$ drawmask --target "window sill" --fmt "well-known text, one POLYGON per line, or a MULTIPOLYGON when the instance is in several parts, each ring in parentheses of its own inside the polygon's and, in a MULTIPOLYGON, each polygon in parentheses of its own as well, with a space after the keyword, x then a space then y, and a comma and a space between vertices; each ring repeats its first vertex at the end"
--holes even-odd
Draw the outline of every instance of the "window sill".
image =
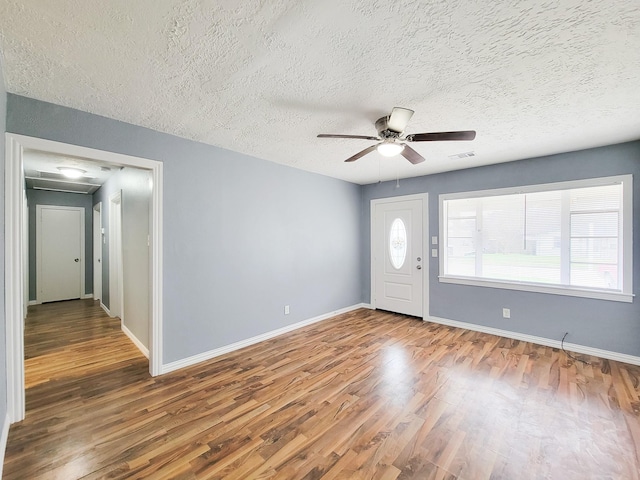
POLYGON ((570 296, 603 300, 632 303, 634 295, 629 293, 616 292, 610 291, 550 286, 538 284, 520 283, 492 280, 479 279, 466 277, 438 276, 440 283, 447 283, 474 286, 514 290, 531 292, 549 294, 570 296))

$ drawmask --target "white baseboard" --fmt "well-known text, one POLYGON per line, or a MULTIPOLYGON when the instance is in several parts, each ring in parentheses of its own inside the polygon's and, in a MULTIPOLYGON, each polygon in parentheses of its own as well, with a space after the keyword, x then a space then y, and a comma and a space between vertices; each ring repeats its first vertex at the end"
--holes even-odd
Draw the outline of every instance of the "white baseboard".
MULTIPOLYGON (((93 294, 92 293, 90 294, 85 294, 81 296, 81 299, 88 299, 93 298, 93 294)), ((29 300, 28 305, 30 306, 39 304, 37 300, 29 300)))
POLYGON ((10 419, 8 413, 5 416, 0 435, 0 478, 2 478, 2 474, 5 454, 7 445, 9 431, 10 425, 10 419))
POLYGON ((149 357, 149 352, 148 348, 144 346, 136 336, 122 323, 121 324, 121 328, 122 330, 129 338, 143 354, 148 360, 149 357))
MULTIPOLYGON (((514 332, 475 324, 435 317, 425 317, 424 320, 435 323, 494 335, 560 349, 562 345, 562 341, 552 339, 514 332)), ((564 348, 569 351, 582 354, 590 355, 634 365, 640 365, 640 357, 571 343, 564 342, 564 348)))
POLYGON ((108 316, 113 318, 113 316, 107 307, 100 301, 100 305, 102 309, 103 309, 108 316))
POLYGON ((274 330, 228 345, 212 350, 166 364, 162 365, 161 374, 167 373, 199 363, 216 357, 281 335, 306 326, 361 308, 368 308, 366 304, 359 304, 334 311, 302 321, 274 330))

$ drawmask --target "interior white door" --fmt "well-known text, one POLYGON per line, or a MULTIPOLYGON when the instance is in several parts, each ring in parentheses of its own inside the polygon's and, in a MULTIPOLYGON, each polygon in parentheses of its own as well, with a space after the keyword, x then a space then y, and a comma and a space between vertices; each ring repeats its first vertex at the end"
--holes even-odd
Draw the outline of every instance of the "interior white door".
POLYGON ((102 225, 101 202, 100 202, 93 207, 93 300, 102 300, 102 248, 103 242, 102 225))
POLYGON ((423 208, 426 208, 426 197, 413 198, 400 197, 372 201, 372 302, 375 308, 422 317, 424 312, 424 266, 429 264, 424 260, 423 249, 423 208))
POLYGON ((37 303, 81 298, 84 279, 84 208, 76 207, 50 206, 37 205, 37 220, 36 224, 37 246, 37 303))
POLYGON ((122 201, 121 192, 119 191, 110 196, 109 209, 109 306, 110 314, 123 320, 124 309, 123 304, 123 291, 122 238, 122 201))

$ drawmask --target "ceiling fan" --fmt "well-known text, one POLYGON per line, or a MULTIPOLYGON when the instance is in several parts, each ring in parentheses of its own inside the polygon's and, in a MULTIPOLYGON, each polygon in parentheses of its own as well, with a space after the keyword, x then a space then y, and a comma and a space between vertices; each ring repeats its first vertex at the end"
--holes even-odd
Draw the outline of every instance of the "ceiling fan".
POLYGON ((390 157, 400 154, 413 164, 423 163, 426 159, 405 142, 446 141, 474 140, 476 131, 464 131, 421 133, 403 135, 405 128, 415 111, 400 107, 394 107, 390 115, 379 118, 374 124, 378 132, 378 136, 331 134, 319 134, 317 138, 349 138, 370 140, 379 142, 346 159, 345 162, 353 162, 376 149, 381 155, 390 157))

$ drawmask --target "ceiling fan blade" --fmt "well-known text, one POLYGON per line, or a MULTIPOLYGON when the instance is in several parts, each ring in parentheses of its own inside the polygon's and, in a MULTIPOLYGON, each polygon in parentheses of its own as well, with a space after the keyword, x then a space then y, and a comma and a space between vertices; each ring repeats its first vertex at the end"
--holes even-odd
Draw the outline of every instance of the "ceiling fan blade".
POLYGON ((387 127, 388 129, 399 133, 403 132, 414 113, 414 111, 412 110, 400 107, 394 107, 389 118, 387 122, 387 127))
POLYGON ((349 158, 344 161, 346 162, 352 162, 375 150, 377 146, 377 144, 369 147, 363 150, 349 158))
POLYGON ((412 148, 405 143, 404 148, 401 152, 402 157, 403 156, 413 164, 421 163, 425 161, 425 158, 412 148))
POLYGON ((430 141, 456 141, 460 140, 467 141, 475 139, 476 135, 476 131, 470 131, 439 132, 429 133, 420 133, 407 135, 406 140, 411 142, 430 141))
POLYGON ((372 140, 376 141, 381 140, 377 137, 370 136, 354 135, 332 134, 318 134, 317 137, 320 138, 344 138, 359 139, 372 140))

